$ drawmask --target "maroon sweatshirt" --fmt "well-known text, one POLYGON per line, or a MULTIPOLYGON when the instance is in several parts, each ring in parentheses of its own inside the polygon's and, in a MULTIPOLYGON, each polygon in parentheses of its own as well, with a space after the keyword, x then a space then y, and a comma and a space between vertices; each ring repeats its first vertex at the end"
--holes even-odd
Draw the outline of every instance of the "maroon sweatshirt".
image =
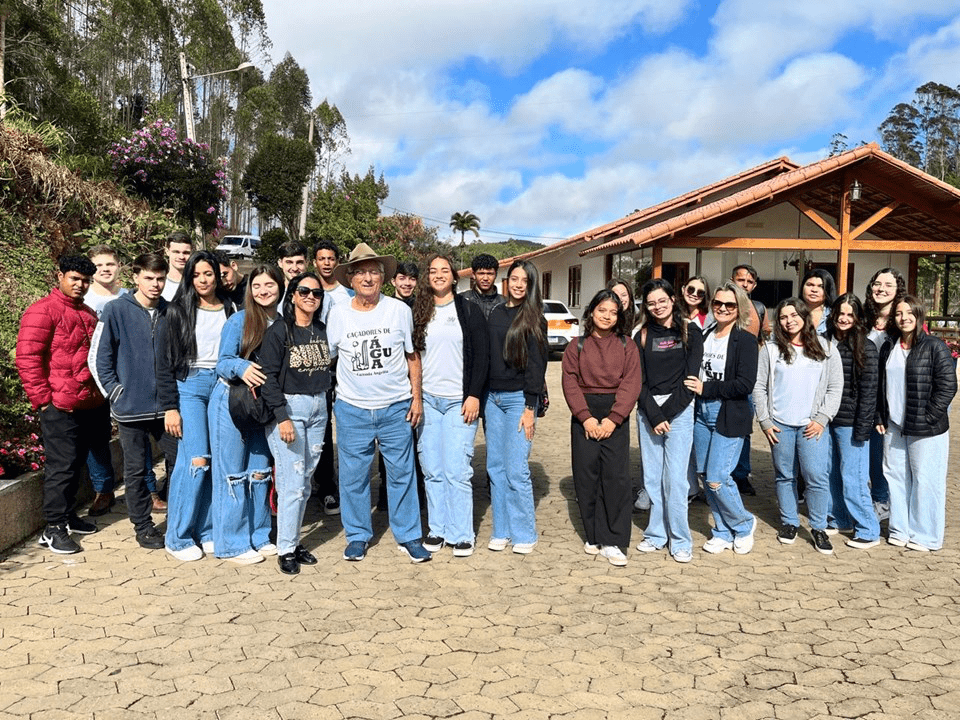
POLYGON ((582 355, 578 350, 578 342, 572 340, 565 350, 562 362, 562 385, 565 398, 573 416, 581 423, 592 417, 585 398, 585 394, 616 394, 616 399, 608 417, 618 426, 628 417, 636 405, 641 390, 641 374, 639 354, 636 344, 628 338, 626 344, 615 333, 601 339, 592 335, 585 338, 582 355))

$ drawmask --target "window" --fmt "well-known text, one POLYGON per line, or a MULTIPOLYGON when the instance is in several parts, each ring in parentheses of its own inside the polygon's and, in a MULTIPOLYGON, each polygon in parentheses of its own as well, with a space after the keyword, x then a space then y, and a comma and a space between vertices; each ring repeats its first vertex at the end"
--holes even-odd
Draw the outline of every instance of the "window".
POLYGON ((568 270, 568 307, 580 307, 581 281, 581 275, 582 265, 571 266, 568 270))
POLYGON ((542 274, 542 298, 551 298, 552 282, 552 272, 548 271, 542 274))

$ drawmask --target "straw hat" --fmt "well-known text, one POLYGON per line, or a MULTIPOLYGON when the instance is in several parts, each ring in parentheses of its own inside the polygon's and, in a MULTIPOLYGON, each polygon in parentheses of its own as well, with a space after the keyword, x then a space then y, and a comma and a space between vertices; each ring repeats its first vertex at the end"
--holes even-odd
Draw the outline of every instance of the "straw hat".
POLYGON ((351 252, 347 260, 336 267, 334 271, 334 277, 344 286, 351 289, 350 274, 353 268, 362 262, 371 260, 380 262, 384 269, 383 283, 389 282, 395 274, 397 265, 397 259, 390 255, 379 255, 366 243, 360 242, 351 252))

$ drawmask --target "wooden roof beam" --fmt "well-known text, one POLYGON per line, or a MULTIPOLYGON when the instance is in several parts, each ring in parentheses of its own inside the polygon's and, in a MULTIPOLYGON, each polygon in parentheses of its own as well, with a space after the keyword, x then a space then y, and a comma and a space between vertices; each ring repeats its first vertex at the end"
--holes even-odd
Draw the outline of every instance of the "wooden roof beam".
POLYGON ((831 237, 835 240, 840 241, 840 232, 834 228, 815 210, 798 198, 791 198, 789 202, 831 237))
POLYGON ((850 238, 854 240, 874 226, 897 209, 902 203, 898 201, 893 201, 867 219, 850 232, 850 238))

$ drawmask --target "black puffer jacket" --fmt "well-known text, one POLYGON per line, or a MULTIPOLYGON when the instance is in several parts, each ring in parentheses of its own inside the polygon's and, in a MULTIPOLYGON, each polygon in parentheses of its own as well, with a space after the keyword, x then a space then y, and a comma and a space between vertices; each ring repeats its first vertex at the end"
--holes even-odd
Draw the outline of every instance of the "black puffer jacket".
MULTIPOLYGON (((906 387, 906 401, 902 431, 905 436, 933 437, 949 430, 948 407, 957 392, 956 369, 949 349, 943 341, 920 332, 907 358, 905 379, 906 387)), ((886 364, 893 346, 891 340, 886 340, 880 351, 880 369, 877 408, 877 423, 885 426, 890 422, 886 396, 886 364)))
POLYGON ((843 366, 844 383, 840 407, 836 415, 831 421, 831 425, 843 427, 853 427, 853 440, 858 441, 869 441, 875 423, 878 380, 878 359, 879 355, 874 343, 864 338, 864 366, 862 370, 857 368, 851 348, 844 342, 838 342, 837 346, 843 366))

